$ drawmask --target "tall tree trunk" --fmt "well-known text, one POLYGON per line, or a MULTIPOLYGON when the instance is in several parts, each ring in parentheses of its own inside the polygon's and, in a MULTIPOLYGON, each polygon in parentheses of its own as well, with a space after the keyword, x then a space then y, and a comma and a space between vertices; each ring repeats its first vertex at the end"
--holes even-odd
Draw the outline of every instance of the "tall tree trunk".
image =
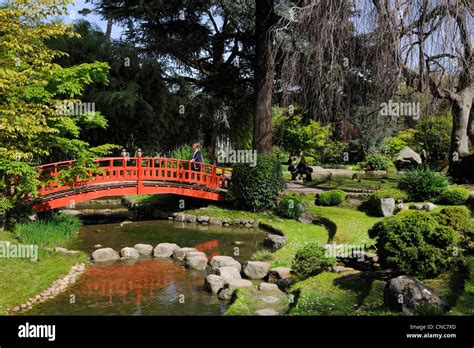
POLYGON ((274 6, 274 0, 256 0, 256 23, 255 27, 256 37, 255 82, 255 101, 254 116, 253 145, 258 153, 271 153, 272 149, 272 100, 273 78, 274 72, 272 60, 272 43, 269 37, 269 33, 275 19, 274 6))
POLYGON ((451 146, 450 167, 454 168, 464 156, 469 155, 469 140, 474 141, 474 123, 472 115, 473 98, 474 94, 474 88, 468 87, 452 96, 451 100, 452 104, 453 123, 453 127, 451 141, 451 146))
POLYGON ((113 22, 112 18, 108 18, 107 23, 105 36, 108 41, 110 41, 111 37, 113 22))

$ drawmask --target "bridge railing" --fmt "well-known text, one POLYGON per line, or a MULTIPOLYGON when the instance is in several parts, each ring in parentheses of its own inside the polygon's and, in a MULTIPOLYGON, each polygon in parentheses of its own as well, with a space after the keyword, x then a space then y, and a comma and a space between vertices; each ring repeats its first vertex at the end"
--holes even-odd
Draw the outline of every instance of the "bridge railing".
POLYGON ((50 194, 84 186, 103 183, 137 181, 138 194, 142 186, 144 181, 156 181, 182 183, 202 185, 212 189, 227 188, 228 186, 230 172, 225 168, 203 163, 194 163, 197 168, 193 168, 193 162, 186 160, 182 160, 167 158, 135 157, 109 157, 95 160, 100 173, 95 173, 91 170, 86 171, 89 177, 85 179, 76 178, 72 185, 64 184, 59 177, 59 173, 63 170, 71 167, 74 161, 66 161, 38 166, 40 173, 40 179, 47 183, 39 189, 39 196, 50 194))

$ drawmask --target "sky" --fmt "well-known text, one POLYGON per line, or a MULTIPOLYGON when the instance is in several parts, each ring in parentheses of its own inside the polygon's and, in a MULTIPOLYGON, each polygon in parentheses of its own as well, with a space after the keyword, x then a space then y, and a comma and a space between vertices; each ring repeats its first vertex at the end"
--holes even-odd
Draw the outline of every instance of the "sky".
MULTIPOLYGON (((84 0, 76 0, 74 4, 68 5, 69 16, 63 17, 65 23, 70 24, 77 20, 84 19, 90 22, 98 25, 102 30, 105 34, 106 28, 106 20, 102 20, 100 16, 93 13, 91 13, 85 16, 80 15, 78 12, 85 8, 93 9, 94 5, 90 3, 86 4, 84 0)), ((115 23, 112 28, 112 38, 116 39, 120 38, 122 32, 122 28, 115 23)))

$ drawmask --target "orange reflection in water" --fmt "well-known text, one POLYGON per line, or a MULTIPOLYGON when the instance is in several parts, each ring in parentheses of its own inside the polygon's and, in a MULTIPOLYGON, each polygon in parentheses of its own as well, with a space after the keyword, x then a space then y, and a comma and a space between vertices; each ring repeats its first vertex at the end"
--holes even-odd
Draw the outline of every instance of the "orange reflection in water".
POLYGON ((83 276, 79 290, 80 296, 87 297, 94 300, 96 305, 111 305, 115 301, 119 301, 124 304, 135 302, 137 306, 141 305, 143 301, 151 301, 157 297, 157 290, 171 288, 172 296, 176 295, 177 287, 181 285, 188 287, 191 280, 185 270, 180 264, 172 262, 159 262, 150 258, 150 260, 140 261, 133 264, 119 263, 109 266, 102 267, 102 266, 89 267, 83 276))
POLYGON ((196 245, 195 247, 198 251, 205 252, 208 256, 208 258, 212 258, 214 256, 218 255, 217 249, 219 245, 219 241, 217 239, 201 243, 196 245))

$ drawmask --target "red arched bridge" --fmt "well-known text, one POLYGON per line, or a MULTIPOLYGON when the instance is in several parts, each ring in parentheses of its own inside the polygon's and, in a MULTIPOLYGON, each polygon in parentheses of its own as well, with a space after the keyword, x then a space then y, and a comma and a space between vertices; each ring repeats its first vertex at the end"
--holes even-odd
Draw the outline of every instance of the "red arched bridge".
POLYGON ((230 176, 230 172, 224 168, 208 164, 200 163, 198 168, 193 168, 193 162, 184 160, 161 158, 135 157, 109 157, 95 160, 100 173, 88 172, 88 178, 74 180, 72 184, 65 184, 58 176, 61 171, 71 167, 74 161, 67 161, 42 165, 38 167, 40 171, 40 179, 47 183, 40 188, 38 197, 32 201, 33 208, 37 213, 97 198, 109 196, 147 194, 175 194, 217 201, 224 199, 230 176))

